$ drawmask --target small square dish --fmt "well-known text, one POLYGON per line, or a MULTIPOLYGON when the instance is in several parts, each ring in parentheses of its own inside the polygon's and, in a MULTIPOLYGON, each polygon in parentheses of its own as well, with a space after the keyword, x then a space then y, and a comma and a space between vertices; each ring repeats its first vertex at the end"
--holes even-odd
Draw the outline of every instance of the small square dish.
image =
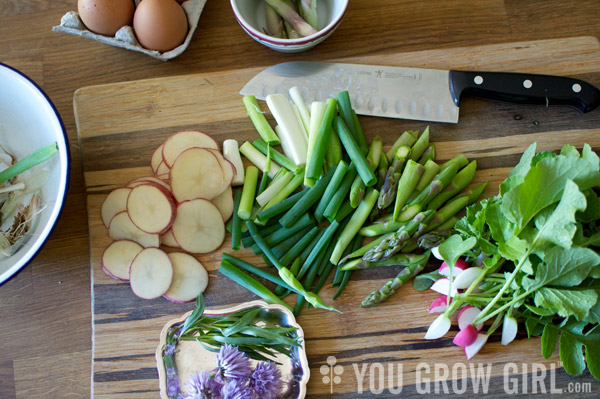
MULTIPOLYGON (((187 0, 180 4, 186 15, 188 22, 188 32, 183 43, 169 51, 162 52, 148 49, 143 47, 137 39, 132 26, 124 26, 116 32, 115 36, 107 36, 95 33, 86 28, 81 19, 77 11, 68 11, 61 19, 60 24, 51 28, 55 32, 66 33, 80 36, 96 40, 109 45, 143 53, 154 58, 164 61, 172 59, 182 54, 187 48, 198 25, 200 17, 207 0, 187 0)), ((135 0, 136 7, 140 0, 135 0)))

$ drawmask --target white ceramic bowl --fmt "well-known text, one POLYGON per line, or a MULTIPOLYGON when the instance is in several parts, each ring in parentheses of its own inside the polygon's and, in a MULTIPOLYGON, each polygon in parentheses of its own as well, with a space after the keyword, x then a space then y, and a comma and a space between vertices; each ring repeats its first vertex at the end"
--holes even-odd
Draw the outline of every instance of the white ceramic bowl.
POLYGON ((11 257, 0 260, 0 284, 4 283, 24 267, 38 253, 52 231, 64 205, 69 179, 70 158, 67 134, 59 114, 49 98, 32 80, 12 67, 0 63, 0 144, 10 153, 20 159, 41 147, 56 141, 58 145, 58 153, 44 164, 51 167, 50 176, 41 193, 41 199, 45 207, 37 217, 24 245, 11 257))
POLYGON ((245 31, 254 39, 260 43, 272 49, 283 52, 290 53, 305 51, 315 46, 323 41, 333 33, 341 22, 347 9, 349 0, 319 0, 318 5, 318 16, 320 29, 315 34, 297 39, 282 39, 272 37, 264 33, 266 25, 265 10, 265 4, 264 0, 230 0, 231 6, 238 22, 245 31))

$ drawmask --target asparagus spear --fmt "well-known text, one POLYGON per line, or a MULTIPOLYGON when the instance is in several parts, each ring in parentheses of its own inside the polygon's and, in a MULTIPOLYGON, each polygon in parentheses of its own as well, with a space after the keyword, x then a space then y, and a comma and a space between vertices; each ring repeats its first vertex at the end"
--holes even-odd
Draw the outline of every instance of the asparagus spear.
MULTIPOLYGON (((383 144, 380 136, 376 136, 373 140, 366 158, 370 169, 374 172, 379 164, 379 160, 382 154, 383 144)), ((355 209, 363 198, 365 193, 365 185, 361 177, 357 176, 354 181, 351 188, 350 193, 350 203, 355 209)))
POLYGON ((426 128, 416 141, 411 148, 410 159, 417 162, 427 149, 430 143, 429 141, 430 137, 429 131, 429 127, 426 128))
POLYGON ((394 211, 392 221, 398 221, 402 209, 408 200, 411 194, 415 189, 424 171, 424 167, 412 160, 409 159, 397 185, 397 191, 395 199, 394 211))
POLYGON ((438 174, 441 169, 439 165, 432 160, 428 160, 423 166, 423 171, 415 188, 416 191, 419 192, 425 188, 431 181, 436 174, 438 174))
POLYGON ((388 258, 398 252, 408 243, 410 239, 419 234, 418 232, 424 228, 422 226, 427 224, 433 217, 436 211, 428 210, 426 211, 417 213, 409 223, 401 228, 395 233, 382 240, 379 244, 368 251, 363 256, 363 260, 367 262, 372 262, 388 258))
POLYGON ((394 143, 390 149, 386 154, 388 161, 391 162, 397 149, 401 146, 405 145, 410 147, 415 143, 419 135, 419 131, 404 131, 398 138, 394 143))
POLYGON ((309 24, 289 5, 283 0, 265 0, 267 4, 271 6, 277 13, 297 31, 300 35, 306 37, 318 32, 317 31, 309 24))
POLYGON ((398 183, 401 177, 402 171, 411 152, 410 146, 400 146, 396 151, 396 152, 390 166, 388 168, 384 182, 380 192, 377 205, 379 209, 386 209, 393 201, 395 199, 398 188, 398 183))
POLYGON ((384 301, 392 295, 398 289, 404 284, 409 281, 423 270, 427 264, 430 254, 428 250, 422 259, 406 267, 393 279, 389 281, 380 288, 366 296, 361 303, 361 307, 372 307, 384 301))
POLYGON ((477 162, 474 160, 458 172, 446 188, 428 204, 428 209, 437 209, 463 189, 471 182, 475 174, 477 166, 477 162))
POLYGON ((473 203, 479 198, 488 183, 485 182, 467 191, 463 194, 457 196, 449 201, 441 208, 437 211, 430 223, 430 226, 427 231, 429 231, 444 223, 464 208, 473 203))
POLYGON ((348 262, 341 267, 341 271, 346 271, 362 269, 366 269, 376 267, 403 266, 409 266, 409 265, 419 261, 426 255, 422 254, 409 254, 399 253, 401 254, 396 254, 388 259, 380 260, 373 262, 367 262, 360 258, 351 260, 352 261, 348 262))
POLYGON ((431 160, 435 160, 436 154, 436 147, 434 143, 430 143, 429 145, 418 161, 418 163, 424 165, 427 161, 431 160))

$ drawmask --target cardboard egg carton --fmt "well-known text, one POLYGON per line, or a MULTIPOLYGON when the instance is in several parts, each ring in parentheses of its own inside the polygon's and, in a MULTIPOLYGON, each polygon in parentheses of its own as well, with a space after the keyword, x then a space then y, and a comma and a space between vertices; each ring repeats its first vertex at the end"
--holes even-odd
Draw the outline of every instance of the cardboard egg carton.
MULTIPOLYGON (((87 29, 76 11, 68 11, 61 19, 60 25, 52 27, 52 31, 72 34, 96 40, 109 45, 143 53, 160 60, 165 61, 176 57, 183 53, 187 48, 198 25, 201 14, 207 0, 188 0, 181 4, 187 16, 188 22, 188 33, 183 43, 179 46, 167 52, 161 52, 144 48, 139 43, 131 26, 124 26, 117 31, 114 37, 97 34, 87 29)), ((136 5, 142 0, 136 0, 136 5)))

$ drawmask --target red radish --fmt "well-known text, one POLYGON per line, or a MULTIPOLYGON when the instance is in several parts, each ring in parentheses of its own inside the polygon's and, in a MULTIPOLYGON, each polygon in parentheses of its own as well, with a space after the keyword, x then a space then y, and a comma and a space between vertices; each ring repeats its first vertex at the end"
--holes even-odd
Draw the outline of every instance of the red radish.
POLYGON ((101 209, 101 217, 103 222, 106 227, 109 227, 111 220, 117 213, 125 211, 126 209, 127 198, 132 188, 122 187, 123 188, 118 188, 110 192, 103 202, 101 209))
POLYGON ((476 355, 486 343, 489 335, 485 334, 479 333, 476 338, 474 342, 470 345, 464 348, 467 359, 470 359, 476 355))
POLYGON ((207 272, 203 265, 194 257, 188 254, 180 252, 173 252, 168 254, 173 266, 173 278, 170 286, 168 290, 163 296, 168 300, 177 303, 184 303, 193 301, 200 293, 204 292, 208 284, 209 277, 207 272))
MULTIPOLYGON (((463 259, 458 259, 453 269, 453 278, 456 278, 460 273, 466 269, 470 267, 469 266, 466 261, 462 260, 463 259)), ((440 274, 446 277, 450 277, 450 269, 447 263, 443 262, 438 270, 440 274)))
POLYGON ((157 298, 165 294, 168 290, 171 284, 173 277, 173 268, 172 263, 169 257, 165 252, 158 248, 146 248, 139 253, 131 263, 129 280, 131 288, 135 295, 144 299, 152 299, 157 298))
POLYGON ((170 184, 164 180, 158 178, 154 176, 146 176, 144 177, 138 178, 133 180, 128 183, 127 183, 126 187, 132 188, 138 185, 144 184, 149 182, 161 185, 165 188, 170 192, 170 184))
POLYGON ((430 306, 430 307, 428 311, 430 313, 439 313, 444 312, 447 308, 448 304, 452 302, 452 298, 447 298, 449 297, 443 295, 435 299, 430 306))
POLYGON ((211 201, 220 211, 224 221, 227 222, 231 217, 233 213, 234 202, 233 201, 233 195, 231 185, 225 191, 214 198, 211 201))
POLYGON ((166 139, 163 145, 162 154, 163 160, 167 167, 172 167, 176 159, 180 154, 189 149, 194 147, 201 148, 209 148, 218 150, 217 142, 210 136, 203 132, 195 130, 184 130, 176 133, 166 139))
POLYGON ((108 236, 115 240, 124 239, 135 241, 146 248, 151 247, 158 247, 160 244, 160 235, 147 233, 139 229, 131 220, 126 210, 114 216, 110 221, 108 236))
POLYGON ((431 253, 435 258, 439 260, 443 260, 443 258, 440 254, 439 252, 439 248, 438 247, 434 247, 432 248, 431 249, 431 253))
POLYGON ((451 322, 448 316, 444 314, 441 314, 435 319, 429 327, 424 338, 429 340, 441 338, 443 336, 448 332, 451 326, 451 322))
POLYGON ((474 343, 478 335, 478 331, 473 325, 469 324, 465 328, 460 330, 457 334, 453 340, 453 343, 458 346, 466 347, 474 343))
POLYGON ((161 162, 163 162, 162 154, 163 144, 160 145, 160 146, 156 148, 151 157, 151 168, 154 174, 156 174, 156 172, 161 162))
POLYGON ((164 162, 165 161, 161 161, 158 166, 154 174, 157 177, 164 175, 168 175, 170 170, 170 167, 167 166, 164 162))
POLYGON ((133 223, 141 230, 151 234, 156 233, 160 234, 166 232, 171 226, 175 218, 176 209, 176 205, 170 192, 163 187, 155 183, 147 183, 134 187, 131 191, 128 197, 127 204, 127 211, 133 223))
MULTIPOLYGON (((458 314, 458 321, 459 329, 463 329, 467 326, 472 324, 479 314, 480 314, 481 310, 471 305, 468 305, 462 308, 458 314)), ((483 323, 481 322, 474 326, 479 331, 483 328, 483 323)))
POLYGON ((212 152, 207 149, 199 148, 192 148, 185 151, 178 157, 170 171, 170 182, 172 191, 175 198, 178 202, 198 198, 203 198, 210 200, 223 192, 230 184, 230 180, 225 179, 225 174, 218 159, 212 152))
POLYGON ((453 285, 458 289, 466 289, 470 287, 472 283, 484 273, 483 269, 476 267, 470 267, 459 274, 454 280, 453 285))
POLYGON ((179 245, 175 239, 173 235, 172 230, 168 230, 168 231, 161 235, 160 238, 160 242, 161 244, 166 246, 179 248, 179 245))
POLYGON ((435 291, 443 295, 453 297, 458 293, 456 288, 452 285, 452 292, 450 292, 450 280, 447 278, 441 278, 437 280, 436 280, 432 286, 430 288, 435 291))
POLYGON ((177 208, 177 215, 172 226, 172 232, 175 239, 181 248, 186 251, 192 253, 207 253, 216 250, 223 243, 225 236, 225 225, 219 209, 208 200, 202 199, 194 199, 181 202, 177 208))
POLYGON ((507 345, 513 341, 516 337, 518 330, 518 324, 516 318, 507 314, 504 318, 503 323, 502 333, 501 340, 502 345, 507 345))
POLYGON ((135 242, 130 240, 115 240, 103 252, 101 260, 101 266, 105 273, 116 280, 127 281, 129 280, 129 269, 132 262, 136 255, 143 250, 142 246, 135 242))

